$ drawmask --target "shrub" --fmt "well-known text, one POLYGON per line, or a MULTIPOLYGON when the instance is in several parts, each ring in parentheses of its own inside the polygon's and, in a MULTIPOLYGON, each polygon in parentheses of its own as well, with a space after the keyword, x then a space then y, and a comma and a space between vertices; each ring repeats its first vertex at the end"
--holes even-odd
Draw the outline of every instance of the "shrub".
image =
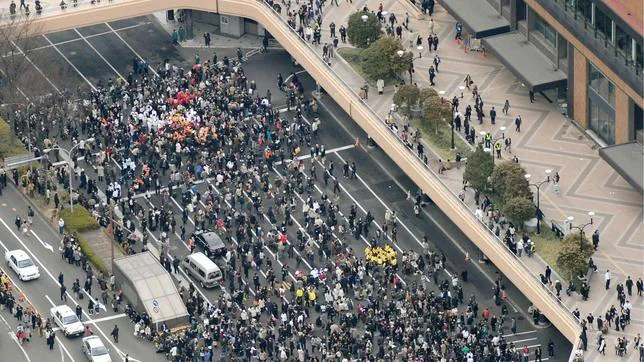
POLYGON ((493 172, 494 166, 492 156, 490 153, 484 151, 482 147, 478 146, 475 151, 470 154, 463 177, 464 181, 469 183, 470 186, 477 190, 481 191, 485 189, 488 182, 488 178, 493 172))
POLYGON ((557 265, 561 268, 565 278, 572 280, 578 275, 583 275, 587 272, 588 260, 592 255, 594 250, 590 243, 586 238, 582 238, 582 246, 580 246, 580 233, 573 233, 566 236, 562 242, 562 246, 557 258, 557 265))
POLYGON ((536 208, 532 201, 524 197, 516 197, 510 199, 506 201, 503 207, 503 212, 504 214, 510 222, 519 228, 523 227, 524 222, 530 219, 535 216, 536 208))
POLYGON ((360 11, 352 14, 349 18, 347 26, 347 35, 350 43, 356 47, 361 48, 366 48, 378 40, 382 34, 381 27, 382 25, 374 13, 360 11), (367 21, 362 20, 363 15, 368 16, 367 21))
POLYGON ((451 106, 449 102, 441 99, 438 95, 434 96, 433 95, 424 99, 423 106, 423 115, 424 119, 434 125, 435 132, 437 132, 440 125, 445 122, 450 123, 452 120, 452 115, 451 106))
POLYGON ((73 214, 70 208, 63 209, 60 213, 60 217, 64 220, 65 224, 65 228, 71 232, 75 232, 80 233, 87 231, 95 230, 101 227, 91 214, 83 207, 79 205, 76 205, 73 210, 73 214))

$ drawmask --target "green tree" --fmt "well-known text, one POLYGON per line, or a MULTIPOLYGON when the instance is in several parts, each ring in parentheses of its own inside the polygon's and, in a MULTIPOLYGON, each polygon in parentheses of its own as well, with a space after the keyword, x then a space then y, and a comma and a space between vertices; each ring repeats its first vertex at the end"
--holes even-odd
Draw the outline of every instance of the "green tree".
POLYGON ((517 197, 506 200, 502 210, 504 214, 512 224, 519 228, 523 227, 524 222, 532 218, 535 214, 536 208, 532 201, 524 197, 517 197))
POLYGON ((484 151, 480 145, 474 152, 472 152, 468 158, 467 163, 463 177, 464 181, 468 183, 473 188, 481 191, 485 189, 488 182, 488 178, 493 172, 494 166, 492 156, 490 153, 484 151))
POLYGON ((347 28, 347 35, 350 43, 356 47, 361 48, 366 48, 380 38, 382 34, 381 28, 381 24, 375 14, 368 12, 358 11, 360 12, 353 13, 349 18, 347 28), (367 16, 366 22, 362 18, 363 16, 367 16))
POLYGON ((363 50, 362 57, 361 67, 368 79, 374 81, 378 79, 389 80, 394 80, 399 79, 402 71, 408 69, 411 65, 411 59, 405 56, 401 57, 397 55, 398 51, 403 49, 401 42, 397 39, 390 37, 383 37, 371 44, 368 48, 363 50))
POLYGON ((578 275, 583 275, 586 273, 589 259, 593 253, 593 248, 590 243, 586 238, 582 238, 582 243, 583 247, 580 247, 580 233, 571 233, 564 238, 556 262, 561 269, 565 277, 571 280, 578 275))
POLYGON ((420 96, 420 91, 418 87, 414 85, 402 85, 394 95, 393 99, 394 103, 399 106, 403 113, 410 117, 411 114, 411 108, 417 104, 419 100, 420 96))
POLYGON ((430 96, 424 100, 423 105, 423 113, 424 119, 434 125, 435 132, 438 133, 438 127, 446 122, 451 122, 452 117, 451 104, 445 100, 441 100, 441 98, 437 96, 430 96))
POLYGON ((496 195, 500 198, 502 202, 514 197, 532 197, 528 182, 525 178, 525 170, 517 163, 510 161, 504 161, 504 162, 497 164, 491 176, 491 185, 496 195))
POLYGON ((421 105, 421 106, 432 97, 438 97, 438 94, 436 90, 432 88, 423 88, 420 90, 419 101, 421 105))

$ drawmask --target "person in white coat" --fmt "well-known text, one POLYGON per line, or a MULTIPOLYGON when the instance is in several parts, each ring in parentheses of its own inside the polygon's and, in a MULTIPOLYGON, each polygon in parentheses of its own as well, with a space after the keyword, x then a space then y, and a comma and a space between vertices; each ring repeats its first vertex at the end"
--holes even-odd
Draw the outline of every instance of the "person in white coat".
POLYGON ((383 94, 384 90, 384 80, 382 79, 378 79, 376 83, 378 94, 383 94))

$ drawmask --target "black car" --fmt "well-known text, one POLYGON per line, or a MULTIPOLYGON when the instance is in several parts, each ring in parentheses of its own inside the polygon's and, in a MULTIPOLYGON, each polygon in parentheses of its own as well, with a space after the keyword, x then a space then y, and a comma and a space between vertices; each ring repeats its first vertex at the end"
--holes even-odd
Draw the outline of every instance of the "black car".
POLYGON ((195 244, 204 250, 204 254, 211 258, 224 257, 227 251, 226 246, 223 241, 217 233, 213 231, 203 231, 199 230, 201 231, 196 231, 193 235, 195 242, 195 244))

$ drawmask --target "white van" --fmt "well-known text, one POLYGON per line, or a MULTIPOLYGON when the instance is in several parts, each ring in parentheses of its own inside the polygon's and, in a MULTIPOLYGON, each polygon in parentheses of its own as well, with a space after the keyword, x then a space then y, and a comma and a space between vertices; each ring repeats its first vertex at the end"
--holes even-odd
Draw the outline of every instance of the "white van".
POLYGON ((200 286, 206 288, 211 288, 220 284, 223 280, 223 274, 218 266, 202 252, 198 252, 187 255, 183 258, 181 265, 185 273, 199 282, 200 286))

